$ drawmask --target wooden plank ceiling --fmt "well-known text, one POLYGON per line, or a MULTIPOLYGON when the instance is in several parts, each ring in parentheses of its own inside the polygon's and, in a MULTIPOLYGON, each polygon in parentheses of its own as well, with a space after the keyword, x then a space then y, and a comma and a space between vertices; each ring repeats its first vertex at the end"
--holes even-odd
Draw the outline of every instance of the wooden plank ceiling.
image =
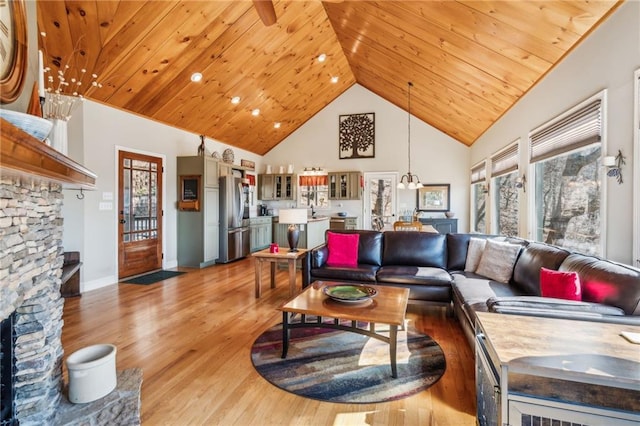
POLYGON ((136 1, 84 0, 38 1, 39 42, 56 89, 60 70, 68 83, 74 76, 83 82, 79 89, 87 98, 263 155, 356 82, 403 109, 407 108, 407 81, 413 81, 411 114, 469 146, 620 4, 616 1, 325 1, 274 1, 277 22, 269 27, 262 23, 251 1, 136 1), (202 82, 190 81, 193 72, 203 73, 202 82), (93 73, 102 87, 91 86, 93 73), (316 60, 323 52, 327 58, 323 63, 316 60), (229 102, 236 96, 241 97, 238 105, 229 102), (257 107, 261 114, 251 115, 257 107))

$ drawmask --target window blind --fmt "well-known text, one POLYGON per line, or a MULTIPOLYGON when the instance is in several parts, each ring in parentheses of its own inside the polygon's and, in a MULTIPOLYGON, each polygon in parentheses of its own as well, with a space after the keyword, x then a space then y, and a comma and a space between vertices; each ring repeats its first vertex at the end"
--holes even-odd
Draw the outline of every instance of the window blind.
POLYGON ((482 161, 481 163, 475 166, 471 169, 471 184, 475 184, 477 183, 484 182, 486 179, 486 161, 482 161))
POLYGON ((602 99, 597 99, 572 113, 538 130, 530 136, 530 163, 541 161, 569 151, 583 147, 601 141, 602 127, 602 99))
POLYGON ((513 144, 491 157, 492 163, 492 177, 496 177, 518 170, 519 150, 518 142, 514 142, 513 144))

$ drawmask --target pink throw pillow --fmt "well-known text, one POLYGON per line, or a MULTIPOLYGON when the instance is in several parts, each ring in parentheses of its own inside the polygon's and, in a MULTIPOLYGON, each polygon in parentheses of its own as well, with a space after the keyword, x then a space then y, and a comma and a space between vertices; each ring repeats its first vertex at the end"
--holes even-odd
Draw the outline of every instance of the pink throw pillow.
POLYGON ((348 266, 355 267, 358 263, 358 254, 359 234, 345 234, 328 232, 327 235, 328 256, 327 265, 332 266, 348 266))
POLYGON ((552 270, 542 267, 541 266, 540 275, 540 292, 543 297, 547 297, 578 301, 582 301, 581 286, 577 272, 564 272, 552 270))

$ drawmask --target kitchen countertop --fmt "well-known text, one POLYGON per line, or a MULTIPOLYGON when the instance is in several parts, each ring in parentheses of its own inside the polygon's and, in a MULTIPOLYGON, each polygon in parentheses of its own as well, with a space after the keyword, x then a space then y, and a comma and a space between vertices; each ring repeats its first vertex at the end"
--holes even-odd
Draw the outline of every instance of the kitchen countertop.
MULTIPOLYGON (((328 220, 331 218, 328 216, 321 215, 319 216, 314 217, 316 218, 309 217, 307 218, 308 222, 306 223, 318 222, 326 220, 328 220)), ((278 222, 279 217, 277 216, 272 216, 274 221, 274 222, 278 222)), ((263 217, 267 217, 265 216, 260 216, 263 217)))

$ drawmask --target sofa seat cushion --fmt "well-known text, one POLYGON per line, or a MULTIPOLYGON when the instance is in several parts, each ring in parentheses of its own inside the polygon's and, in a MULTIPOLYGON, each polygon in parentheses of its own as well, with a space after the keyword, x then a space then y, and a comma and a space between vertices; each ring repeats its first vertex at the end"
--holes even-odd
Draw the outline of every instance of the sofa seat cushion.
POLYGON ((432 302, 450 305, 451 301, 451 287, 442 285, 432 285, 417 283, 407 284, 409 283, 378 282, 378 286, 383 286, 405 288, 409 288, 409 300, 418 301, 432 302))
POLYGON ((375 265, 359 264, 355 267, 335 266, 326 266, 319 268, 312 268, 311 271, 312 280, 324 280, 347 281, 375 283, 376 281, 376 273, 379 267, 375 265))
POLYGON ((420 284, 429 285, 450 287, 453 280, 452 276, 445 270, 440 268, 430 267, 402 266, 382 266, 376 273, 377 281, 382 284, 387 282, 392 283, 420 284))
POLYGON ((515 292, 513 287, 508 284, 500 283, 471 272, 457 272, 451 275, 455 278, 452 285, 454 293, 458 294, 458 299, 463 303, 470 303, 481 302, 486 304, 487 299, 493 297, 499 297, 518 296, 523 294, 515 292))
POLYGON ((621 316, 625 315, 624 311, 617 307, 600 304, 581 301, 575 301, 557 298, 553 298, 533 296, 521 296, 517 297, 494 297, 487 299, 486 303, 490 311, 497 312, 501 307, 520 308, 543 310, 548 310, 583 313, 588 313, 598 315, 608 315, 621 316))

